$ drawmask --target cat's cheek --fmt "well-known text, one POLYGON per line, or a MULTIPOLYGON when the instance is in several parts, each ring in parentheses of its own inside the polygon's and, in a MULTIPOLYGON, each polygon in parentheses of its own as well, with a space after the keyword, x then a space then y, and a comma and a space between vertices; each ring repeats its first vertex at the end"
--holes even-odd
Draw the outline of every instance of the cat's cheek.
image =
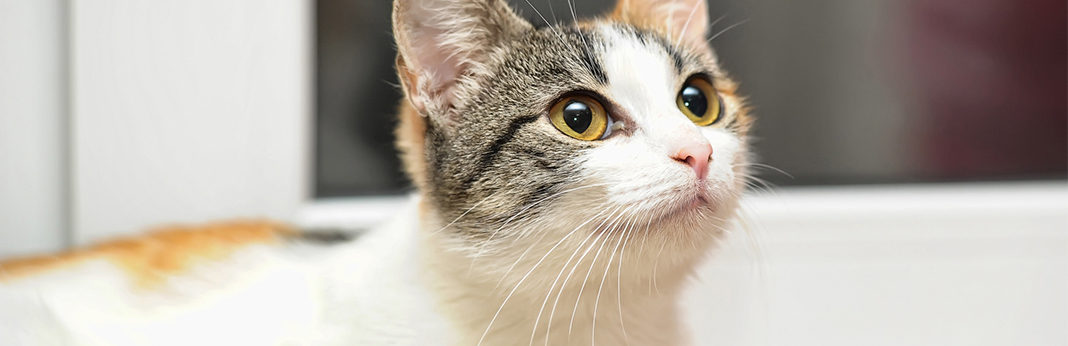
POLYGON ((586 151, 583 156, 583 170, 586 179, 604 184, 605 198, 603 202, 614 205, 633 206, 638 209, 647 208, 672 202, 677 192, 684 188, 689 178, 687 174, 692 175, 692 171, 680 165, 668 156, 665 149, 652 145, 643 138, 626 138, 586 151))
POLYGON ((740 193, 740 188, 744 183, 738 169, 745 164, 746 152, 743 142, 738 136, 722 128, 706 128, 701 131, 713 148, 712 160, 710 160, 707 181, 709 191, 716 200, 732 199, 740 193))

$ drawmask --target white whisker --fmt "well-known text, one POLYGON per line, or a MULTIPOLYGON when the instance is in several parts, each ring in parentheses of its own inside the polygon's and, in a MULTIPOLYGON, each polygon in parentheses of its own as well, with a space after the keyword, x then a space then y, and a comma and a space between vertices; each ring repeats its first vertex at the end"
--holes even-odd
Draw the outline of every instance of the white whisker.
POLYGON ((531 0, 525 0, 526 2, 544 22, 547 26, 551 27, 553 26, 549 22, 542 14, 530 1, 531 0))
POLYGON ((549 255, 565 241, 582 227, 588 223, 591 219, 581 224, 563 237, 548 250, 516 284, 503 301, 487 326, 477 345, 481 345, 490 331, 493 324, 499 316, 504 307, 520 286, 544 261, 549 255))
POLYGON ((659 289, 658 282, 658 275, 657 273, 659 265, 660 260, 662 256, 663 251, 667 243, 663 242, 654 262, 653 273, 653 286, 657 294, 660 295, 661 293, 659 289))
POLYGON ((608 185, 605 183, 601 183, 599 184, 594 184, 573 188, 558 192, 534 202, 525 207, 505 221, 502 225, 492 232, 489 238, 483 242, 478 251, 473 256, 469 267, 469 271, 472 270, 477 260, 486 250, 490 245, 497 234, 520 215, 530 209, 545 201, 555 197, 561 196, 567 193, 588 188, 608 185))
POLYGON ((607 183, 602 183, 598 184, 594 184, 582 186, 561 191, 540 199, 527 205, 508 219, 499 227, 493 231, 491 235, 484 243, 490 243, 498 233, 511 222, 515 220, 518 216, 536 206, 545 201, 565 194, 571 192, 583 189, 608 185, 607 183))
POLYGON ((447 224, 436 230, 429 234, 435 234, 449 227, 454 224, 463 217, 465 216, 474 209, 490 198, 494 196, 494 194, 490 194, 490 195, 482 199, 474 205, 466 209, 463 213, 447 224))
POLYGON ((721 35, 727 32, 732 29, 748 22, 751 19, 745 19, 735 24, 731 25, 720 31, 709 39, 708 38, 707 42, 711 42, 717 38, 721 35))
POLYGON ((675 49, 678 50, 687 31, 693 17, 701 6, 691 6, 693 7, 690 12, 684 25, 677 38, 676 37, 675 49))
MULTIPOLYGON (((594 257, 591 261, 591 265, 585 277, 578 293, 569 324, 568 334, 569 338, 573 330, 574 319, 578 309, 582 294, 592 272, 593 272, 593 268, 596 264, 600 254, 610 237, 607 237, 602 243, 594 257)), ((624 210, 624 212, 617 216, 616 220, 611 223, 608 228, 603 231, 609 233, 614 232, 616 227, 625 215, 628 212, 634 207, 632 206, 624 210)))
POLYGON ((728 11, 728 12, 716 18, 715 20, 708 24, 708 28, 713 28, 721 21, 726 18, 730 11, 728 11))
POLYGON ((591 345, 596 345, 595 341, 597 317, 601 295, 608 273, 615 258, 618 250, 626 234, 632 226, 636 215, 626 222, 623 233, 619 233, 619 238, 613 248, 610 256, 605 266, 605 269, 600 283, 597 292, 595 300, 591 330, 591 345))
MULTIPOLYGON (((576 30, 580 30, 579 25, 578 27, 579 22, 576 14, 574 5, 572 0, 568 0, 567 2, 571 13, 573 18, 573 25, 575 26, 576 30)), ((582 41, 586 49, 587 53, 591 56, 593 55, 592 48, 585 39, 585 37, 579 31, 578 36, 582 41)))
MULTIPOLYGON (((575 273, 575 270, 579 268, 579 264, 582 264, 582 259, 586 257, 597 243, 596 239, 579 258, 567 273, 567 277, 565 277, 563 282, 560 285, 560 290, 557 290, 555 298, 552 303, 552 311, 549 312, 549 323, 547 326, 545 331, 546 335, 546 345, 549 345, 549 333, 552 329, 552 321, 554 316, 556 316, 556 305, 560 303, 560 298, 564 291, 564 287, 566 287, 567 283, 575 273)), ((597 226, 591 234, 598 233, 597 231, 600 230, 600 226, 605 224, 603 222, 597 226)), ((616 210, 624 206, 620 206, 616 207, 616 210)), ((627 213, 625 209, 623 213, 627 213)), ((599 233, 602 235, 607 233, 599 233)), ((597 239, 601 239, 599 235, 597 239)))
MULTIPOLYGON (((532 345, 542 313, 543 312, 549 298, 564 271, 566 271, 568 265, 581 250, 583 245, 595 234, 599 232, 591 232, 576 248, 570 256, 561 267, 561 270, 553 281, 539 310, 538 316, 535 321, 530 340, 530 344, 532 345)), ((579 263, 602 236, 605 233, 600 233, 578 260, 579 263)), ((561 284, 561 292, 565 286, 561 284)), ((548 322, 551 327, 551 319, 548 322)), ((547 326, 547 334, 549 328, 547 326)), ((548 340, 548 335, 545 336, 548 340)), ((618 210, 619 206, 615 209, 618 210)))
MULTIPOLYGON (((619 320, 622 333, 624 338, 625 344, 629 345, 629 338, 624 321, 622 303, 622 281, 621 283, 623 262, 626 255, 626 248, 630 238, 634 233, 636 229, 632 228, 625 233, 622 247, 620 251, 620 259, 617 266, 617 310, 619 314, 619 320)), ((646 214, 646 230, 648 227, 648 222, 651 222, 651 213, 646 214)), ((639 226, 644 222, 639 222, 639 226)), ((647 236, 643 234, 642 237, 647 236)))
MULTIPOLYGON (((549 316, 549 323, 546 332, 547 337, 546 342, 546 346, 548 343, 548 337, 551 330, 551 322, 554 318, 556 309, 563 292, 563 290, 567 283, 573 275, 582 261, 588 254, 591 249, 592 251, 592 246, 596 244, 595 241, 583 254, 575 263, 561 284, 561 288, 554 299, 554 303, 549 316)), ((597 232, 604 223, 603 223, 593 230, 597 232)), ((620 205, 616 210, 622 207, 620 205)))

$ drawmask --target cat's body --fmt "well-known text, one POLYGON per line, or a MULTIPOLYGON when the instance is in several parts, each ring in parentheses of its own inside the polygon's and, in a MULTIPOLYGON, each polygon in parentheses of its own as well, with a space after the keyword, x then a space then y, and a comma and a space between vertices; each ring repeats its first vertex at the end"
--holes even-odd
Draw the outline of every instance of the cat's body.
POLYGON ((309 243, 298 234, 270 225, 238 225, 239 232, 184 230, 56 257, 0 264, 0 344, 163 344, 530 345, 686 345, 686 327, 679 322, 677 300, 691 270, 728 227, 745 184, 747 115, 744 106, 703 39, 709 22, 703 0, 623 0, 611 17, 565 26, 537 27, 519 18, 500 0, 398 0, 394 7, 394 31, 399 45, 398 70, 407 100, 402 107, 398 137, 407 171, 421 193, 394 221, 355 240, 328 244, 309 243))
MULTIPOLYGON (((280 229, 273 235, 251 239, 222 236, 226 247, 215 254, 193 254, 180 265, 165 269, 131 270, 123 258, 101 253, 35 268, 12 262, 7 265, 12 271, 0 276, 0 344, 11 345, 461 345, 478 343, 483 328, 457 329, 456 319, 474 326, 487 323, 505 297, 495 287, 474 287, 449 279, 453 271, 467 271, 470 266, 450 261, 429 263, 427 258, 441 259, 423 251, 427 239, 414 221, 420 216, 416 200, 387 225, 353 240, 329 244, 305 241, 280 229)), ((598 344, 667 345, 678 344, 682 334, 674 312, 677 286, 666 280, 640 294, 624 297, 628 339, 624 341, 612 282, 598 294, 592 286, 580 297, 566 294, 553 323, 559 332, 549 345, 566 345, 569 333, 574 344, 587 344, 596 338, 598 344), (603 316, 595 334, 591 316, 598 295, 602 295, 598 314, 603 316), (581 300, 580 308, 572 309, 574 300, 581 300)), ((543 299, 523 291, 508 303, 517 307, 499 315, 496 329, 482 343, 486 345, 509 345, 531 338, 530 312, 538 307, 543 299)), ((269 224, 214 226, 235 232, 250 227, 268 229, 269 224)), ((167 256, 164 243, 157 248, 140 250, 142 256, 167 256)), ((545 344, 544 335, 535 335, 536 344, 545 344)), ((206 232, 192 227, 179 232, 206 232)))

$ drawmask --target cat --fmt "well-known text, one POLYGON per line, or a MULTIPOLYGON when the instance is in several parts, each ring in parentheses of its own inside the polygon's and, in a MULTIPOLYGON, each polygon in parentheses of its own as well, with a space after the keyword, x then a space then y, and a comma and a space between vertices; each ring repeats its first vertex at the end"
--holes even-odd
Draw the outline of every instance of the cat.
POLYGON ((746 185, 749 156, 747 134, 753 122, 735 84, 720 67, 705 37, 710 25, 705 0, 621 0, 610 14, 565 25, 523 20, 504 0, 396 0, 392 6, 398 77, 404 93, 396 135, 406 172, 418 191, 391 222, 354 239, 325 239, 269 222, 239 222, 169 229, 59 255, 0 263, 0 345, 145 345, 230 344, 249 345, 586 345, 682 345, 692 343, 678 313, 679 295, 694 267, 728 231, 746 185))

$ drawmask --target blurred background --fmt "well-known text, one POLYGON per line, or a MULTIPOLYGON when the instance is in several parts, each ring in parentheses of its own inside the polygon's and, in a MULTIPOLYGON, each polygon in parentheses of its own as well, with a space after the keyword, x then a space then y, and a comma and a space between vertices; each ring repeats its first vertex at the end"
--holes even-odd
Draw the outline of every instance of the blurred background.
MULTIPOLYGON (((725 250, 702 274, 692 305, 700 340, 724 344, 837 345, 1068 345, 1068 104, 1068 9, 1065 1, 957 0, 714 0, 709 3, 712 45, 755 109, 754 149, 763 165, 758 176, 776 186, 773 193, 754 193, 745 200, 750 239, 725 250), (725 279, 751 272, 754 257, 763 283, 725 279), (757 291, 761 300, 740 299, 757 291)), ((388 1, 324 0, 0 0, 0 257, 59 250, 170 223, 265 217, 314 226, 366 228, 386 219, 412 189, 401 172, 391 141, 398 101, 388 1)), ((561 0, 511 0, 512 6, 531 21, 570 22, 569 2, 561 0)), ((606 0, 574 0, 579 17, 603 13, 614 4, 606 0)))
MULTIPOLYGON (((1022 6, 1011 0, 818 0, 799 2, 766 0, 710 1, 710 17, 717 22, 711 31, 713 45, 727 70, 740 82, 760 119, 755 131, 755 149, 762 161, 789 174, 763 168, 761 177, 779 186, 790 185, 1064 179, 1068 165, 1068 135, 1065 1, 1041 0, 1022 6)), ((391 142, 395 101, 399 96, 395 81, 388 1, 316 1, 316 196, 341 196, 392 193, 406 187, 391 142)), ((567 1, 519 0, 511 3, 531 21, 541 21, 538 11, 551 22, 572 21, 567 1)), ((580 17, 606 13, 615 3, 608 0, 581 0, 573 4, 580 17)))

